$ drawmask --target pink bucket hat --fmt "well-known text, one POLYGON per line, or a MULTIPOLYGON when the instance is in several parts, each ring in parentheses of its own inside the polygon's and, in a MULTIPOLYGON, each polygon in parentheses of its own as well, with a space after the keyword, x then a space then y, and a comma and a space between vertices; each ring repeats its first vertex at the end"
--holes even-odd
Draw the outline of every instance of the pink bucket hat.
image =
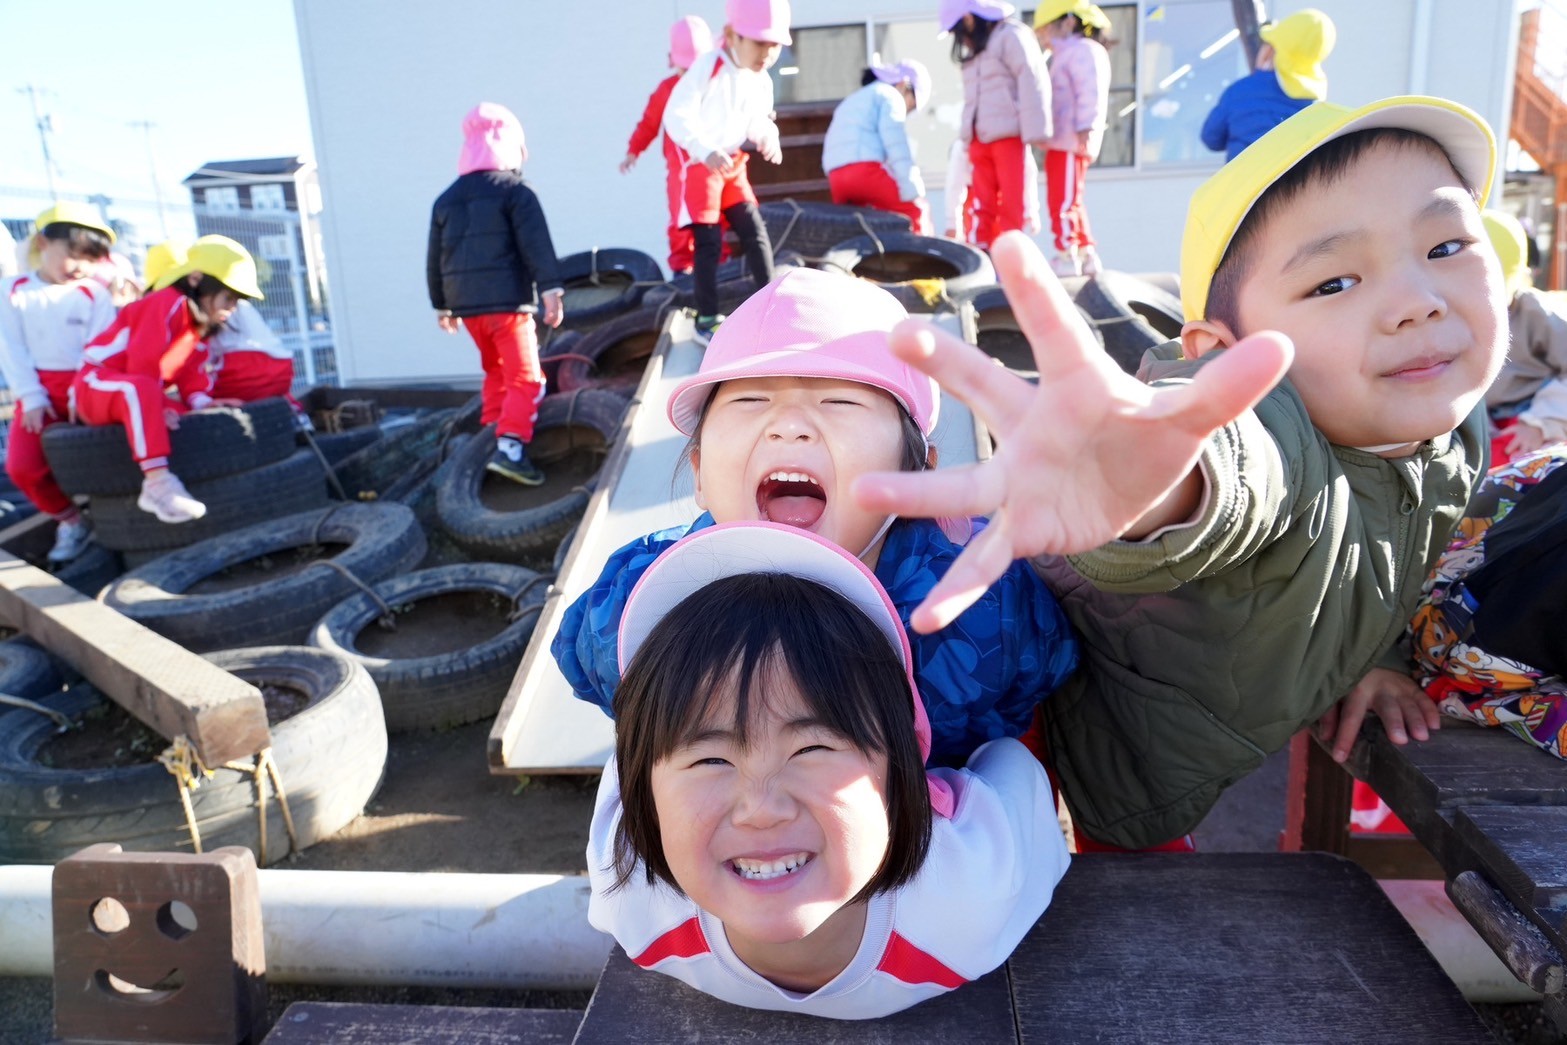
POLYGON ((789 30, 791 15, 788 0, 726 0, 726 17, 728 26, 741 36, 751 39, 779 45, 788 45, 793 42, 789 30))
POLYGON ((801 377, 834 379, 866 384, 885 391, 901 404, 928 438, 937 425, 939 401, 935 381, 893 357, 886 344, 892 326, 909 316, 904 308, 889 292, 856 277, 804 268, 791 270, 752 295, 718 329, 707 348, 698 373, 682 382, 671 396, 667 416, 684 435, 693 436, 706 401, 716 385, 729 380, 766 377, 801 377))
MULTIPOLYGON (((913 670, 913 659, 907 635, 896 608, 877 578, 862 562, 838 546, 815 535, 787 525, 758 521, 715 525, 692 533, 667 549, 649 566, 632 590, 623 609, 618 638, 618 660, 623 673, 654 627, 688 596, 721 579, 752 573, 783 573, 813 581, 841 595, 863 613, 886 638, 902 665, 913 696, 914 728, 922 760, 928 759, 933 735, 913 670)), ((955 807, 955 797, 949 785, 939 777, 926 774, 933 813, 950 819, 955 807)))
POLYGON ((891 66, 873 66, 873 73, 879 81, 895 86, 905 82, 909 83, 914 96, 916 109, 924 108, 930 97, 932 86, 931 76, 926 66, 917 60, 911 59, 891 66))
POLYGON ((943 32, 950 32, 966 13, 993 21, 998 21, 1015 13, 1015 6, 1002 0, 942 0, 939 11, 938 20, 943 32))
POLYGON ((698 56, 712 50, 714 45, 711 30, 702 18, 695 16, 686 16, 675 22, 670 31, 669 61, 672 66, 683 69, 691 68, 698 56))
POLYGON ((480 171, 520 169, 527 157, 524 133, 519 120, 507 107, 496 103, 482 102, 465 116, 462 126, 464 142, 458 163, 459 175, 480 171))

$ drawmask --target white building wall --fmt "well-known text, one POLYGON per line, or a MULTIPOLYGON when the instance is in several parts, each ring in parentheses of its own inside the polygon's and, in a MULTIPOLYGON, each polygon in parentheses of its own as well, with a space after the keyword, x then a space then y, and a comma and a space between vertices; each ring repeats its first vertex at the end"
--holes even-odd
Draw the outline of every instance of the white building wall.
MULTIPOLYGON (((525 173, 542 199, 560 255, 600 246, 628 246, 664 258, 662 161, 656 145, 628 177, 615 169, 648 95, 664 74, 667 26, 684 13, 702 14, 715 29, 723 24, 722 3, 612 0, 574 7, 544 0, 456 0, 443 4, 362 0, 296 1, 296 15, 326 209, 323 230, 333 275, 333 318, 343 381, 349 384, 476 378, 478 359, 469 339, 439 333, 429 306, 423 272, 430 204, 455 175, 462 114, 482 99, 507 104, 526 128, 530 157, 525 173)), ((1339 26, 1339 45, 1328 63, 1332 101, 1353 105, 1395 93, 1434 92, 1470 105, 1501 129, 1507 124, 1516 25, 1510 0, 1310 0, 1339 26)), ((1214 163, 1175 171, 1095 170, 1090 173, 1087 205, 1107 263, 1130 272, 1177 268, 1185 202, 1192 189, 1218 166, 1214 163)), ((870 18, 934 18, 935 0, 914 5, 903 0, 794 0, 794 23, 803 27, 870 18)), ((1269 5, 1275 18, 1309 4, 1295 0, 1269 5)), ((932 175, 944 168, 944 157, 921 157, 932 175)))

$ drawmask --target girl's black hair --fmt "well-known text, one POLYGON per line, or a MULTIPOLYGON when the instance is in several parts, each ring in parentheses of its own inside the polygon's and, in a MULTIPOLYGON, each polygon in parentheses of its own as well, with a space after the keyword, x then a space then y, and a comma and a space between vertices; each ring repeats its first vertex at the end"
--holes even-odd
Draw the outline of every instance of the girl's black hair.
POLYGON ((961 65, 972 59, 985 50, 990 36, 998 22, 979 15, 973 15, 973 29, 966 28, 961 20, 952 28, 953 41, 951 53, 953 61, 961 65))
POLYGON ((871 67, 867 67, 863 70, 860 85, 867 86, 878 80, 875 72, 871 67))
POLYGON ((642 863, 649 884, 661 881, 679 890, 666 859, 651 783, 653 767, 714 722, 714 711, 733 700, 732 728, 742 745, 750 744, 768 707, 774 678, 787 677, 813 717, 860 751, 885 755, 889 844, 881 865, 852 903, 907 883, 920 871, 930 847, 932 816, 923 764, 914 731, 913 692, 899 658, 884 634, 844 596, 814 581, 779 573, 752 573, 723 578, 690 595, 660 620, 629 664, 613 698, 616 755, 623 811, 614 841, 615 889, 628 883, 642 863))
POLYGON ((100 230, 68 222, 52 222, 40 229, 39 234, 49 241, 66 241, 70 255, 74 258, 85 258, 93 260, 101 260, 110 256, 111 240, 100 230))
POLYGON ((221 291, 235 292, 215 277, 205 273, 192 273, 200 276, 199 281, 192 283, 189 276, 177 280, 174 284, 189 300, 189 306, 197 326, 203 328, 205 337, 210 337, 222 329, 222 324, 215 322, 206 312, 201 303, 203 299, 214 295, 221 291))

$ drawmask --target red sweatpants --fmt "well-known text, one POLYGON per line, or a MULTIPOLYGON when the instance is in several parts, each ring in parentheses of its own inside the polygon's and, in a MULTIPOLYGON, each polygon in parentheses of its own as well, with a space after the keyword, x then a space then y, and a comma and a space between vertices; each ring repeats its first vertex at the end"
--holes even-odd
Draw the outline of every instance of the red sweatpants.
POLYGON ((1002 232, 1024 228, 1025 218, 1026 147, 1020 137, 1009 137, 986 143, 973 139, 969 145, 972 174, 969 193, 976 215, 975 243, 983 249, 988 249, 1002 232))
MULTIPOLYGON (((672 274, 691 273, 694 263, 694 238, 691 228, 680 224, 684 190, 685 167, 675 162, 668 162, 666 166, 666 191, 670 217, 666 231, 669 245, 668 261, 672 274)), ((732 252, 727 238, 722 244, 720 262, 730 259, 732 252)))
POLYGON ((484 372, 481 424, 497 423, 497 436, 508 436, 525 443, 532 439, 539 400, 544 396, 545 380, 540 364, 534 318, 531 313, 496 313, 463 318, 462 322, 478 347, 484 372))
MULTIPOLYGON (((28 431, 22 426, 22 406, 18 401, 7 438, 6 471, 14 484, 42 512, 54 516, 74 510, 73 502, 56 483, 42 449, 41 434, 28 431)), ((38 378, 48 396, 48 402, 55 416, 45 418, 44 427, 70 418, 69 395, 75 371, 37 371, 38 378)))
POLYGON ((247 403, 271 397, 287 396, 292 385, 294 374, 292 358, 277 358, 260 351, 225 351, 217 361, 210 393, 215 399, 236 399, 247 403))
POLYGON ((682 173, 682 210, 679 216, 683 225, 700 224, 720 224, 722 212, 737 204, 746 202, 756 204, 757 200, 747 177, 748 157, 744 151, 732 155, 733 166, 728 174, 712 171, 701 160, 689 164, 682 173))
POLYGON ((865 206, 906 215, 910 219, 914 232, 921 235, 930 235, 928 214, 917 201, 901 201, 897 182, 883 164, 873 161, 862 161, 833 169, 828 174, 833 204, 865 206))
POLYGON ((1055 249, 1059 252, 1068 252, 1074 249, 1094 246, 1095 242, 1090 231, 1084 199, 1084 187, 1090 158, 1083 154, 1052 149, 1046 151, 1046 199, 1055 249))
POLYGON ((79 371, 71 387, 71 396, 76 418, 87 424, 100 425, 117 423, 123 425, 134 458, 144 471, 167 466, 170 443, 164 408, 174 405, 165 394, 162 381, 156 376, 106 371, 90 363, 79 371))

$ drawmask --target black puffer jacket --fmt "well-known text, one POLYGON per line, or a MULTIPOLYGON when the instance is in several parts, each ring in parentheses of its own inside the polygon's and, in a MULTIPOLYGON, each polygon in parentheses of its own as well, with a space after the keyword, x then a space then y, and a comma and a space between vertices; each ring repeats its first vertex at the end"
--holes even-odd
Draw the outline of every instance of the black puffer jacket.
POLYGON ((427 258, 427 279, 431 305, 459 317, 537 310, 540 292, 561 287, 557 259, 541 205, 518 171, 479 171, 460 176, 436 201, 432 211, 427 258))

